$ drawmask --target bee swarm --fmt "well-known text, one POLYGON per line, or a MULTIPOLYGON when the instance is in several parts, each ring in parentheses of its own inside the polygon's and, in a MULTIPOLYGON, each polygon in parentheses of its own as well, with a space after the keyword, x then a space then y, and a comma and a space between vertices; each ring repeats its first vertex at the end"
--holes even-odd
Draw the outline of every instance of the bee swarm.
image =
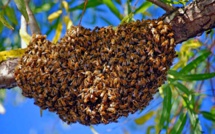
POLYGON ((146 107, 153 98, 153 94, 157 93, 157 89, 165 82, 168 69, 169 69, 176 54, 174 49, 175 44, 171 27, 160 20, 143 20, 119 25, 114 31, 112 27, 102 28, 96 27, 93 31, 80 26, 73 26, 57 44, 52 43, 46 40, 46 36, 40 35, 34 35, 26 51, 15 70, 15 75, 18 86, 22 89, 22 94, 27 97, 34 98, 35 104, 39 106, 43 109, 47 109, 57 113, 62 120, 68 123, 80 122, 82 124, 89 125, 102 123, 107 124, 111 122, 116 122, 119 117, 128 115, 146 107))

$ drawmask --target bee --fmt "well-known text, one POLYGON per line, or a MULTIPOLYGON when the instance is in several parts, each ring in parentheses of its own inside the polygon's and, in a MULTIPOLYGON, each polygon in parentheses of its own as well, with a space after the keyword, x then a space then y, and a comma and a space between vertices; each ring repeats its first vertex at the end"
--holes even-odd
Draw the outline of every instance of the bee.
POLYGON ((173 34, 175 33, 171 32, 166 36, 169 37, 173 37, 175 35, 173 34))
POLYGON ((89 107, 88 105, 84 110, 86 113, 86 114, 91 115, 92 111, 89 107))
POLYGON ((105 94, 102 99, 102 103, 106 103, 108 100, 108 96, 109 95, 105 94))
POLYGON ((114 108, 107 108, 107 112, 108 111, 112 113, 116 113, 116 109, 114 108))
POLYGON ((138 89, 134 89, 133 92, 133 97, 137 98, 139 93, 138 89))
POLYGON ((85 95, 84 99, 84 103, 86 103, 90 101, 90 94, 86 94, 88 95, 85 95))
POLYGON ((167 40, 166 40, 160 44, 162 45, 160 46, 168 46, 169 42, 168 38, 167 40))
POLYGON ((140 107, 138 102, 136 100, 132 100, 134 106, 138 108, 140 107))
POLYGON ((121 79, 120 82, 121 84, 125 86, 126 84, 127 86, 127 81, 125 79, 121 79))
POLYGON ((108 124, 109 122, 109 121, 102 117, 101 121, 105 124, 108 124))
POLYGON ((109 100, 113 101, 114 100, 118 97, 114 95, 111 95, 107 98, 109 98, 109 100))
POLYGON ((163 25, 163 29, 161 29, 160 33, 164 35, 168 32, 169 29, 167 25, 163 25))
POLYGON ((136 84, 136 80, 132 80, 130 83, 131 86, 134 86, 136 84))
POLYGON ((104 112, 105 108, 104 104, 101 104, 101 105, 98 111, 99 111, 101 115, 105 115, 107 113, 104 112))
POLYGON ((63 99, 59 99, 61 105, 62 104, 64 106, 66 106, 67 105, 63 99))
POLYGON ((122 109, 127 109, 128 107, 128 103, 126 103, 122 105, 121 103, 119 106, 119 108, 122 109))
POLYGON ((170 45, 174 45, 175 42, 174 38, 171 38, 170 41, 170 45))
POLYGON ((144 78, 140 78, 142 79, 138 80, 137 84, 138 82, 138 85, 142 86, 146 85, 146 81, 147 82, 144 78))
POLYGON ((102 93, 100 95, 101 98, 103 98, 106 93, 106 90, 102 91, 102 93))
POLYGON ((161 20, 157 22, 157 25, 163 25, 163 21, 161 20))

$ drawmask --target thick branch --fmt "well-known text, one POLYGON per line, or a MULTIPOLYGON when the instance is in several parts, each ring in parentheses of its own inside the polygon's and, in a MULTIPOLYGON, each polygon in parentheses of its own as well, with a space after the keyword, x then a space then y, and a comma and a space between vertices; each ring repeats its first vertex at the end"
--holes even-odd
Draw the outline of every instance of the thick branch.
POLYGON ((165 18, 166 22, 170 22, 173 28, 175 35, 176 43, 180 43, 190 38, 200 35, 205 31, 206 31, 215 27, 215 0, 197 0, 195 1, 184 8, 183 9, 181 8, 179 9, 175 12, 169 15, 165 18))
MULTIPOLYGON (((175 39, 177 43, 180 43, 190 38, 201 34, 205 31, 206 31, 215 27, 215 0, 197 0, 192 3, 188 5, 184 8, 179 9, 176 11, 167 15, 163 16, 162 20, 163 19, 167 22, 171 23, 172 26, 175 33, 175 39)), ((10 59, 1 63, 0 64, 0 88, 9 88, 17 85, 16 84, 15 79, 13 73, 14 69, 17 64, 17 59, 10 59)))
POLYGON ((18 63, 18 59, 9 59, 0 63, 0 89, 9 88, 15 87, 16 86, 16 82, 14 78, 14 70, 18 63))
POLYGON ((41 32, 36 20, 34 15, 32 11, 29 6, 29 4, 30 0, 25 0, 26 9, 29 17, 29 23, 28 21, 32 34, 40 34, 41 32))
POLYGON ((149 1, 160 7, 166 11, 166 12, 170 12, 174 10, 175 8, 171 6, 166 4, 159 0, 147 0, 149 1))

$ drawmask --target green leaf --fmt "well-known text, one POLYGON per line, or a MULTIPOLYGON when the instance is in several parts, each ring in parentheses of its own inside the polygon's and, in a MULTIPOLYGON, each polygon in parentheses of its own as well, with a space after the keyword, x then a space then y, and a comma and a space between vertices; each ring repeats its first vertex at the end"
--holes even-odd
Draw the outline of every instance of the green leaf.
POLYGON ((5 26, 12 30, 14 29, 7 21, 4 16, 3 12, 1 10, 0 13, 0 22, 5 26))
POLYGON ((102 0, 105 5, 109 8, 116 17, 120 20, 122 19, 122 17, 119 11, 115 5, 111 0, 102 0))
POLYGON ((25 51, 25 49, 15 49, 15 50, 1 51, 0 54, 0 62, 8 59, 9 58, 17 58, 21 57, 24 53, 25 51))
POLYGON ((151 2, 146 2, 148 1, 145 2, 134 11, 134 14, 141 13, 145 12, 152 4, 151 2))
POLYGON ((179 73, 182 74, 186 74, 190 72, 191 70, 195 68, 202 62, 206 59, 208 58, 208 56, 212 53, 209 51, 205 51, 201 54, 203 55, 201 55, 197 58, 191 62, 183 68, 181 69, 179 73))
POLYGON ((131 13, 129 14, 123 18, 121 22, 120 23, 120 24, 127 23, 131 21, 134 15, 135 14, 131 13))
POLYGON ((147 130, 146 134, 151 134, 151 130, 155 128, 154 126, 149 126, 147 129, 147 130))
POLYGON ((184 75, 180 75, 178 79, 180 80, 189 81, 197 81, 201 80, 199 81, 209 79, 215 77, 215 73, 206 73, 204 74, 196 74, 184 75))
POLYGON ((34 13, 38 13, 47 11, 51 9, 51 7, 56 3, 52 2, 47 2, 49 3, 45 3, 40 6, 35 8, 33 11, 34 13))
POLYGON ((127 0, 126 3, 127 8, 126 11, 126 15, 130 14, 131 12, 132 14, 132 7, 130 1, 131 0, 127 0))
POLYGON ((4 11, 8 18, 13 24, 17 25, 18 23, 17 18, 16 20, 16 15, 14 9, 7 6, 4 10, 4 11))
POLYGON ((3 103, 4 100, 6 95, 6 90, 0 89, 0 104, 3 103))
MULTIPOLYGON (((1 33, 4 27, 4 26, 0 20, 0 33, 1 33)), ((1 45, 0 44, 0 46, 1 46, 1 45)))
POLYGON ((170 114, 172 106, 171 102, 172 98, 172 94, 171 89, 169 85, 165 85, 163 90, 164 92, 163 108, 160 121, 159 124, 160 129, 161 129, 165 126, 165 122, 166 122, 166 126, 168 126, 170 117, 170 114))
POLYGON ((146 114, 136 119, 135 118, 135 123, 139 125, 141 125, 148 121, 154 114, 154 111, 150 111, 152 112, 149 112, 146 114))
POLYGON ((17 7, 22 14, 26 20, 27 23, 29 21, 28 14, 26 10, 26 8, 24 0, 14 0, 14 2, 15 2, 17 7))
POLYGON ((56 19, 60 17, 60 15, 64 12, 62 10, 58 10, 54 12, 48 16, 48 21, 51 22, 56 19))
POLYGON ((188 110, 188 113, 191 124, 193 129, 191 130, 195 133, 200 133, 202 129, 200 123, 198 115, 194 109, 194 105, 196 105, 195 102, 195 97, 194 95, 190 95, 189 98, 184 96, 181 96, 186 104, 185 106, 188 110))
POLYGON ((178 120, 174 126, 171 132, 173 134, 181 134, 182 131, 185 125, 187 118, 187 114, 183 113, 184 114, 181 114, 178 120))
POLYGON ((191 94, 190 90, 185 86, 179 82, 176 82, 172 84, 174 85, 180 90, 188 96, 191 94))
MULTIPOLYGON (((92 8, 100 5, 103 4, 101 0, 88 0, 86 7, 86 10, 88 8, 92 8)), ((75 10, 79 9, 83 10, 84 8, 84 2, 82 3, 81 4, 76 6, 69 9, 70 12, 75 10)))
POLYGON ((204 111, 199 112, 203 115, 203 117, 214 122, 215 122, 215 114, 213 114, 209 112, 205 111, 204 111))

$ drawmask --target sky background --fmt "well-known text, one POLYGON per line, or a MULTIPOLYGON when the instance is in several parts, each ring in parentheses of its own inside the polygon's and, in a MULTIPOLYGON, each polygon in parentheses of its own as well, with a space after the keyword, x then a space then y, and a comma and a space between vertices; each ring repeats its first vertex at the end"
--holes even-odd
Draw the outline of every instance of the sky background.
MULTIPOLYGON (((40 111, 39 107, 33 104, 34 103, 33 99, 26 98, 21 95, 21 89, 17 88, 11 89, 6 91, 6 96, 3 105, 6 111, 5 114, 0 114, 0 134, 93 134, 89 126, 85 126, 78 123, 68 125, 62 122, 55 113, 50 112, 47 110, 43 111, 42 118, 40 115, 40 111)), ((152 100, 147 108, 141 112, 139 111, 134 114, 127 117, 120 118, 118 123, 111 123, 107 125, 97 125, 93 126, 96 131, 101 134, 122 134, 128 132, 132 134, 141 134, 146 132, 147 127, 153 124, 153 121, 148 121, 146 124, 139 126, 135 124, 134 119, 137 118, 151 110, 156 109, 160 105, 162 105, 162 99, 156 97, 158 95, 155 95, 156 99, 152 100)), ((94 24, 89 23, 93 21, 92 12, 96 12, 94 10, 90 9, 86 11, 81 24, 85 27, 92 28, 96 26, 108 26, 108 24, 102 20, 98 18, 94 24)), ((112 22, 114 26, 118 25, 120 22, 109 10, 106 6, 100 6, 101 9, 104 9, 105 12, 99 12, 95 14, 98 16, 102 16, 108 18, 112 22)), ((151 18, 155 19, 162 15, 164 11, 154 6, 147 10, 153 15, 146 18, 151 18)), ((213 105, 212 98, 208 97, 203 103, 201 109, 208 111, 213 105)), ((44 22, 44 24, 39 25, 46 25, 51 24, 47 21, 47 17, 42 13, 36 15, 36 19, 40 22, 44 22)), ((57 10, 60 5, 55 5, 51 10, 46 12, 49 14, 57 10)), ((200 116, 200 122, 211 126, 211 123, 207 121, 200 116)), ((47 38, 51 41, 55 33, 53 30, 47 38)), ((1 36, 8 36, 8 34, 13 34, 8 30, 1 34, 1 36)), ((41 1, 32 0, 36 6, 41 4, 41 1)), ((45 34, 49 29, 43 28, 41 33, 45 34)), ((204 90, 208 95, 212 95, 211 90, 204 90)), ((142 15, 137 15, 134 19, 142 19, 142 15)), ((77 25, 79 21, 73 20, 74 24, 77 25)), ((207 128, 203 126, 203 130, 207 133, 207 128)), ((77 14, 73 13, 74 16, 71 16, 72 20, 77 14)), ((207 82, 205 85, 205 89, 207 89, 207 82)), ((77 4, 82 1, 77 0, 77 4)), ((180 46, 180 43, 177 47, 177 50, 180 46)), ((13 4, 10 6, 14 6, 13 4)), ((65 27, 64 32, 65 34, 65 27)), ((13 40, 13 38, 10 39, 13 40)))

